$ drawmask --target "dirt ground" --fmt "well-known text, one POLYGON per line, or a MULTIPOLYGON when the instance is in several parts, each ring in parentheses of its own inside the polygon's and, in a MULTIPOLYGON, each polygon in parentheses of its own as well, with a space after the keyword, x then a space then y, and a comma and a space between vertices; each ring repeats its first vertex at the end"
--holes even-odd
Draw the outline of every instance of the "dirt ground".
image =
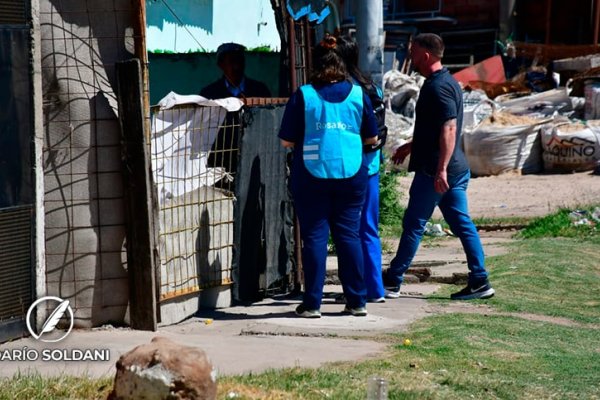
MULTIPOLYGON (((583 205, 600 204, 600 175, 592 175, 590 171, 580 173, 548 175, 520 175, 510 173, 496 176, 472 178, 468 187, 469 205, 470 213, 473 218, 533 217, 546 215, 564 207, 575 209, 583 205)), ((399 183, 402 204, 406 205, 408 201, 408 189, 412 180, 411 176, 400 178, 399 183)), ((437 208, 434 217, 440 217, 441 214, 437 208)))

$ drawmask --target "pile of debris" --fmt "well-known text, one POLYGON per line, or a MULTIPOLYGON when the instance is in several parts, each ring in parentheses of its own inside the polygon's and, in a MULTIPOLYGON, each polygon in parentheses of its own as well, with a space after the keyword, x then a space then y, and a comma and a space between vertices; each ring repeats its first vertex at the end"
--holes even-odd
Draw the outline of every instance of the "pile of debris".
MULTIPOLYGON (((563 173, 594 170, 600 174, 600 54, 555 60, 546 67, 533 64, 526 70, 517 73, 508 81, 503 65, 510 65, 510 53, 508 63, 506 53, 503 60, 501 56, 496 56, 453 74, 463 88, 464 109, 462 145, 474 176, 496 175, 507 172, 529 174, 545 172, 550 173, 563 173), (558 86, 564 81, 564 86, 558 86)), ((394 70, 384 74, 384 88, 387 107, 388 141, 384 152, 388 159, 398 146, 411 139, 414 125, 414 109, 423 80, 419 75, 406 75, 394 70)), ((406 162, 400 168, 406 168, 406 162)))

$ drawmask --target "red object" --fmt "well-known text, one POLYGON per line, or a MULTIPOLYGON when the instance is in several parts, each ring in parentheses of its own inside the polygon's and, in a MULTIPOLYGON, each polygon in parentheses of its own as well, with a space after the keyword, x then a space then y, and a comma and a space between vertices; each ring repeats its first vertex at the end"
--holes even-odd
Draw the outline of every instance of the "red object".
POLYGON ((482 81, 490 83, 501 83, 506 81, 505 73, 501 57, 502 56, 498 55, 487 59, 479 63, 453 74, 453 77, 464 85, 466 85, 471 81, 482 81))

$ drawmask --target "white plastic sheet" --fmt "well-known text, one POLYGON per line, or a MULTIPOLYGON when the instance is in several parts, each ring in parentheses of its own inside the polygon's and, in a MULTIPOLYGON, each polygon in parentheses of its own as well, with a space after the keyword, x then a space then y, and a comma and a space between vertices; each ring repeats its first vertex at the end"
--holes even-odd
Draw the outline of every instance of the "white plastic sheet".
POLYGON ((152 168, 154 179, 157 184, 159 203, 163 203, 169 199, 183 195, 203 186, 212 186, 217 181, 223 178, 227 179, 227 172, 222 168, 210 168, 206 166, 209 152, 216 138, 219 129, 228 111, 237 111, 244 105, 238 98, 231 98, 216 100, 209 100, 201 96, 194 95, 184 96, 171 92, 159 102, 160 110, 152 116, 152 136, 151 140, 152 168))

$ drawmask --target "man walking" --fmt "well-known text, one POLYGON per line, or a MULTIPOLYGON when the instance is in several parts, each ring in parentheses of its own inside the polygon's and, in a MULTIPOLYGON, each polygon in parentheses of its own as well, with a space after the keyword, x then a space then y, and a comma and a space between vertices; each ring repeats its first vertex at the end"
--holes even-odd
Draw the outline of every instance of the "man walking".
POLYGON ((414 69, 426 78, 416 106, 416 118, 412 141, 398 148, 392 158, 395 163, 401 163, 410 153, 409 171, 415 171, 409 194, 409 203, 403 219, 403 231, 397 252, 384 276, 384 283, 387 289, 386 298, 398 298, 404 274, 409 267, 421 241, 426 224, 437 205, 451 229, 460 239, 467 258, 469 271, 468 286, 450 297, 455 300, 467 300, 492 297, 495 292, 489 283, 484 263, 484 253, 478 233, 469 215, 466 191, 470 175, 468 164, 460 145, 460 138, 463 114, 462 89, 441 62, 444 50, 443 40, 435 34, 426 33, 417 35, 413 40, 410 52, 410 57, 414 69))

